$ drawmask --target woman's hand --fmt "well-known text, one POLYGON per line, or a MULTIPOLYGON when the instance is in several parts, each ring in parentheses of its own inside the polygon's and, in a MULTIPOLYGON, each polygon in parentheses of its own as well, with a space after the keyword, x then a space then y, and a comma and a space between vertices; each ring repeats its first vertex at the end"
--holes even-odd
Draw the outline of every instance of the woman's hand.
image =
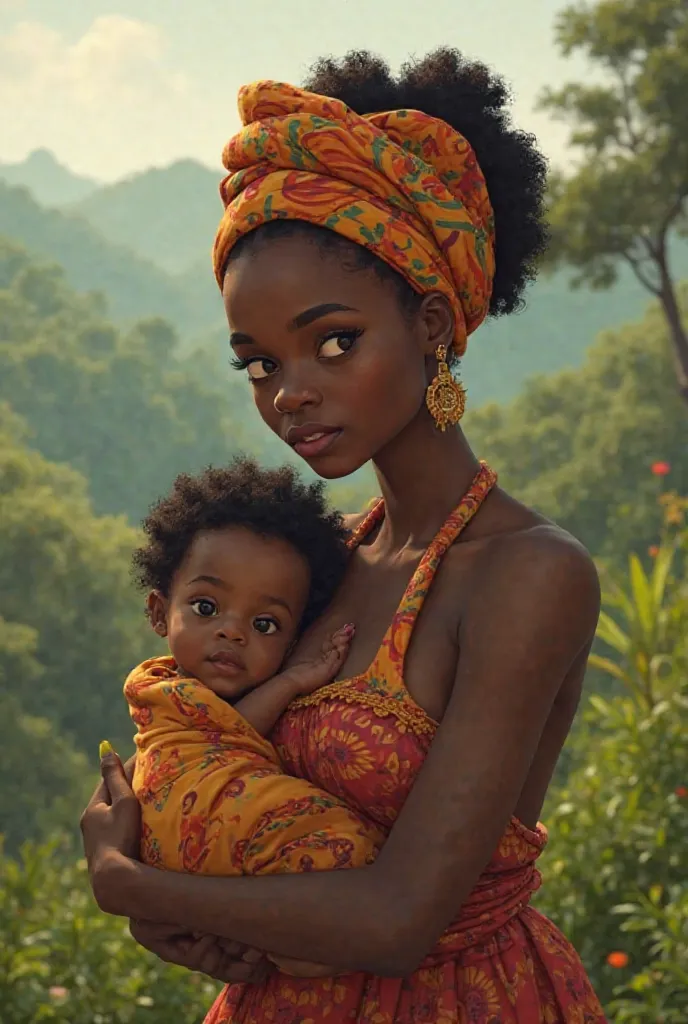
POLYGON ((343 973, 330 966, 296 959, 268 955, 267 959, 277 967, 282 972, 292 977, 305 978, 312 978, 333 977, 343 973))
POLYGON ((258 983, 264 980, 271 968, 263 953, 240 944, 212 936, 196 936, 182 932, 179 928, 142 921, 130 920, 130 930, 134 939, 164 962, 178 965, 226 983, 258 983))
POLYGON ((104 867, 116 856, 133 859, 139 859, 140 835, 140 807, 131 787, 135 758, 131 758, 125 767, 108 743, 100 763, 102 779, 83 814, 80 823, 85 856, 88 864, 89 876, 96 901, 101 905, 101 884, 104 867))

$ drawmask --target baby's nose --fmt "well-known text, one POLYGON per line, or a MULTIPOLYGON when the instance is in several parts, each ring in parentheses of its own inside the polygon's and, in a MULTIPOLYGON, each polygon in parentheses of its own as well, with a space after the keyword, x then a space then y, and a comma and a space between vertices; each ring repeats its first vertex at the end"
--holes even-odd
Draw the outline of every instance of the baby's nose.
POLYGON ((216 635, 219 639, 223 639, 242 644, 246 644, 246 631, 241 622, 233 619, 231 620, 226 620, 217 626, 216 635))

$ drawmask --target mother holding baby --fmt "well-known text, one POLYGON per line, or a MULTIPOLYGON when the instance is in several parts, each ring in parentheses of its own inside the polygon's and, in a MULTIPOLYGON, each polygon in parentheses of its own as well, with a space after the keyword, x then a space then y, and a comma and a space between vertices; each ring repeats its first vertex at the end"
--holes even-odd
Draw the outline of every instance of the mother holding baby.
POLYGON ((345 581, 329 609, 301 638, 293 657, 313 656, 340 623, 354 621, 357 630, 339 680, 293 702, 271 735, 287 770, 342 798, 388 836, 375 863, 359 869, 217 879, 162 871, 139 863, 138 805, 116 758, 103 760, 103 783, 81 821, 94 892, 103 910, 131 918, 134 938, 164 959, 230 982, 208 1015, 207 1024, 321 1024, 604 1024, 604 1015, 575 951, 553 925, 528 904, 541 879, 535 864, 548 838, 538 816, 577 707, 599 610, 598 580, 590 557, 573 538, 499 489, 494 472, 474 456, 459 426, 465 396, 455 373, 469 336, 486 318, 515 312, 547 241, 542 209, 546 166, 531 137, 509 125, 504 84, 483 66, 444 49, 406 66, 395 80, 384 63, 363 52, 316 65, 305 90, 265 80, 241 89, 239 104, 244 128, 225 147, 224 213, 214 248, 215 273, 223 293, 236 365, 248 375, 262 419, 324 479, 341 479, 373 460, 382 499, 371 514, 350 517, 352 553, 345 581), (265 955, 328 965, 327 976, 291 977, 268 965, 265 955))

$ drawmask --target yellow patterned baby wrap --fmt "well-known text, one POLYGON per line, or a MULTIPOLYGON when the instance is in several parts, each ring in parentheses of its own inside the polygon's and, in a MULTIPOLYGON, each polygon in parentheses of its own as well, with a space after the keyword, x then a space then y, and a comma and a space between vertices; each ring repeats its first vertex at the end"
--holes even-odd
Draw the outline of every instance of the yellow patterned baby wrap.
POLYGON ((147 864, 169 870, 210 875, 289 873, 360 866, 372 862, 383 840, 381 832, 345 806, 342 801, 302 779, 285 775, 274 747, 232 707, 197 680, 179 678, 173 657, 159 657, 144 662, 130 674, 123 688, 136 728, 137 756, 133 787, 142 809, 141 857, 147 864))

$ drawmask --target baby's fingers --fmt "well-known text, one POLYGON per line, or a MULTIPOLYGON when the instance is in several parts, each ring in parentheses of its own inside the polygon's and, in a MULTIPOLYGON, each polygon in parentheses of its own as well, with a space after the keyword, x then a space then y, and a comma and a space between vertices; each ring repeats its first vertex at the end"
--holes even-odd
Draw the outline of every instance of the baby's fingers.
POLYGON ((352 640, 355 632, 355 628, 353 624, 347 624, 336 631, 333 635, 330 643, 337 649, 348 647, 352 640))

